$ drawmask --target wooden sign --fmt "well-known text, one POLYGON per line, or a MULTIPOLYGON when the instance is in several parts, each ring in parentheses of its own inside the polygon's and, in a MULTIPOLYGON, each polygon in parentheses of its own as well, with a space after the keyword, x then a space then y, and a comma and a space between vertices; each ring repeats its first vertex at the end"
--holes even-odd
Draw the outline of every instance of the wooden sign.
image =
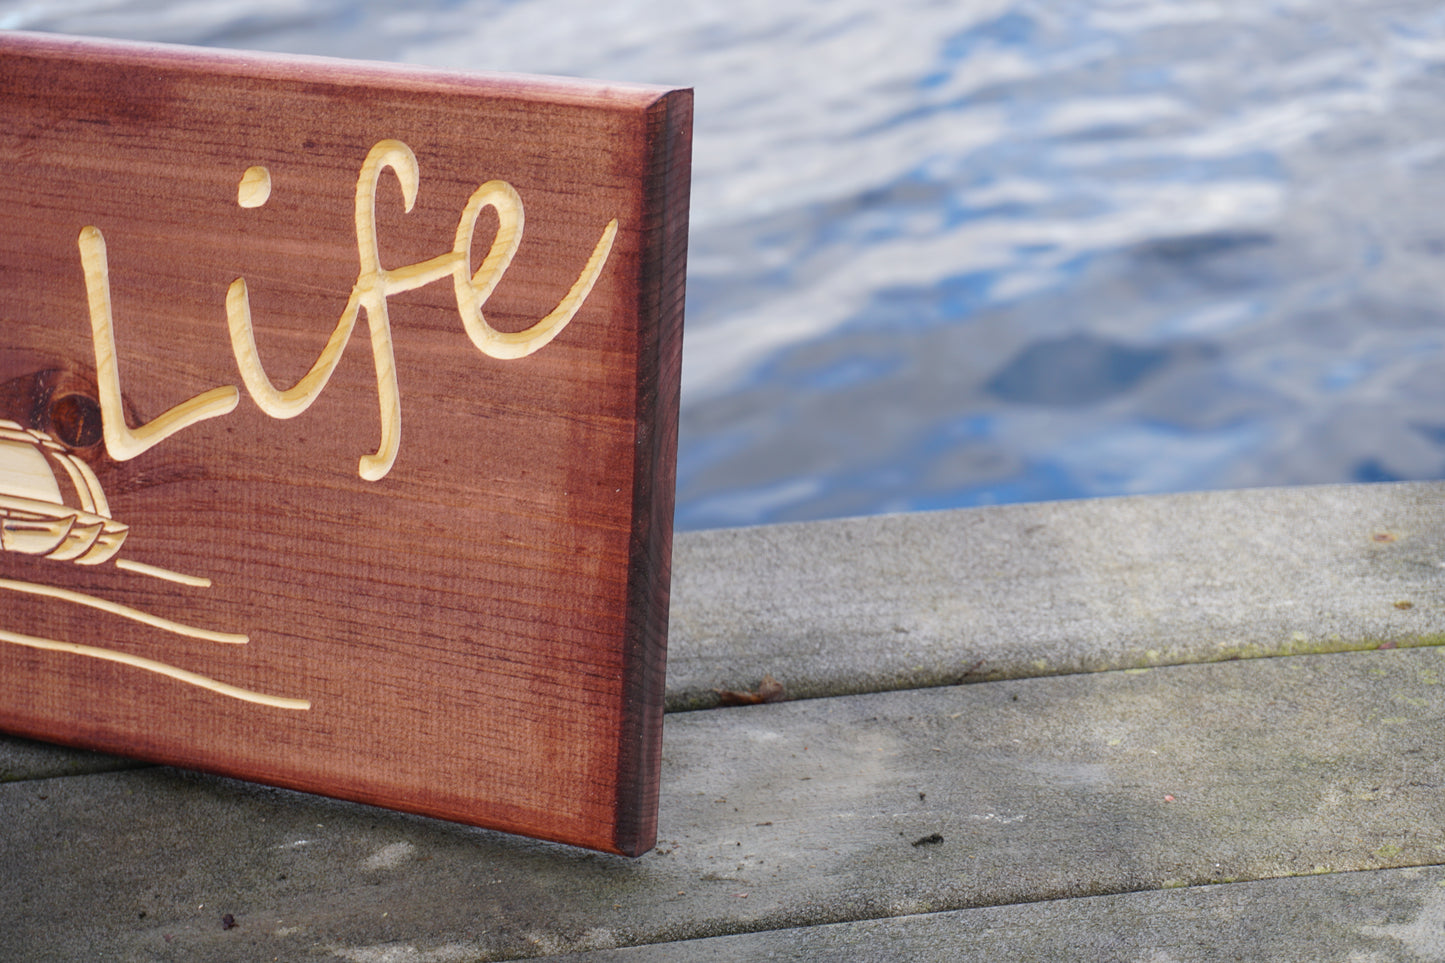
POLYGON ((646 851, 655 838, 690 158, 691 91, 441 71, 0 33, 0 487, 0 729, 625 854, 646 851))

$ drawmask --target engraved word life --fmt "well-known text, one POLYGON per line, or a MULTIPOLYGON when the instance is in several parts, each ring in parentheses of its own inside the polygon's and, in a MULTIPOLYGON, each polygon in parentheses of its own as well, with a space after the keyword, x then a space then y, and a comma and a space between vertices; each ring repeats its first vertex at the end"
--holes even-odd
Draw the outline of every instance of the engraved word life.
MULTIPOLYGON (((266 374, 257 351, 246 280, 239 277, 228 286, 226 313, 231 344, 245 388, 262 411, 277 419, 294 418, 309 408, 326 386, 353 331, 360 310, 366 312, 377 381, 381 434, 377 452, 360 457, 359 475, 373 482, 386 476, 394 464, 400 445, 401 412, 387 297, 451 277, 460 319, 472 343, 484 354, 500 360, 520 359, 546 346, 571 321, 589 295, 609 257, 619 224, 615 217, 606 226, 578 278, 554 310, 523 332, 500 332, 490 326, 481 311, 520 247, 525 220, 521 198, 509 183, 491 179, 473 191, 460 216, 450 252, 390 270, 380 265, 375 212, 376 194, 382 170, 389 167, 399 179, 406 212, 414 207, 420 179, 417 158, 404 142, 388 139, 373 145, 360 170, 355 193, 355 227, 360 266, 349 299, 323 350, 307 373, 288 389, 278 389, 266 374), (481 210, 491 207, 500 222, 492 245, 476 271, 470 273, 472 238, 481 210)), ((116 460, 131 460, 186 427, 233 412, 240 400, 236 386, 216 387, 186 400, 137 428, 128 427, 123 413, 105 241, 99 229, 89 225, 80 231, 79 246, 86 282, 106 451, 116 460)), ((238 187, 238 203, 245 208, 260 207, 270 198, 270 175, 264 167, 248 168, 238 187)))

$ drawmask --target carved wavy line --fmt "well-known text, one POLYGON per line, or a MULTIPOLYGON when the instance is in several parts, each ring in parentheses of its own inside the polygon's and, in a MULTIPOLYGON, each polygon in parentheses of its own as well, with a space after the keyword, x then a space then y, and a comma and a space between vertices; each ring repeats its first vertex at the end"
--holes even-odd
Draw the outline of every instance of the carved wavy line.
POLYGON ((132 561, 127 559, 118 559, 115 563, 116 568, 138 574, 145 575, 191 587, 210 588, 212 584, 209 578, 181 573, 144 563, 132 561))
POLYGON ((0 641, 30 648, 74 654, 119 663, 155 673, 229 697, 274 708, 305 711, 311 709, 311 703, 306 700, 267 695, 235 686, 186 670, 150 659, 106 649, 49 639, 28 636, 0 629, 0 641))
POLYGON ((250 638, 243 634, 224 633, 184 624, 104 599, 67 589, 35 583, 0 578, 0 588, 28 594, 53 598, 86 606, 177 634, 201 640, 229 644, 247 644, 250 638))

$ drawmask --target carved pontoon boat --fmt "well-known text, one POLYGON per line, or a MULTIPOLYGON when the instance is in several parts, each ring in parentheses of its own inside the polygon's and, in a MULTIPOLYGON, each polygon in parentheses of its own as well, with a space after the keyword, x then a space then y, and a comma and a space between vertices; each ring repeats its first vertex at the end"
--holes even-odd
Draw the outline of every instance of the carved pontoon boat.
POLYGON ((129 527, 113 519, 101 485, 89 466, 43 432, 26 429, 13 422, 0 419, 0 549, 85 564, 99 564, 113 557, 122 545, 129 527))

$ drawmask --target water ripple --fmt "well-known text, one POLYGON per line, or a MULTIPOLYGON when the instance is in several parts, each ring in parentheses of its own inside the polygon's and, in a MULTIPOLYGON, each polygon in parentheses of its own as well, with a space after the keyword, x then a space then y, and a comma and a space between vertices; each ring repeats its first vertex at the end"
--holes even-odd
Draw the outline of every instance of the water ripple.
POLYGON ((1424 0, 1102 0, 1084 5, 1005 0, 940 2, 624 0, 415 0, 402 10, 380 0, 177 0, 59 0, 45 5, 0 1, 4 26, 689 85, 697 89, 692 243, 679 476, 678 524, 693 527, 1004 501, 1204 487, 1440 476, 1445 466, 1442 330, 1445 174, 1445 10, 1424 0))

